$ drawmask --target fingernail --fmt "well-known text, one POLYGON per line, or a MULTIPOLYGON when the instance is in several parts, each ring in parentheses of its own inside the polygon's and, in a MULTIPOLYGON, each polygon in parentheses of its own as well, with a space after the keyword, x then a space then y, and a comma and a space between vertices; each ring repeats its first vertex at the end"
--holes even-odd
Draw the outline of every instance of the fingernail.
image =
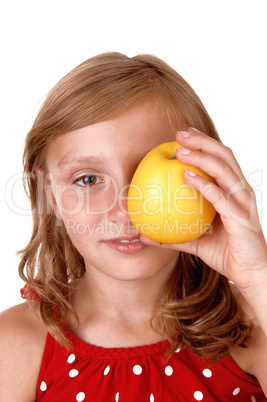
POLYGON ((191 152, 189 149, 181 147, 178 147, 178 151, 180 154, 187 155, 191 152))
POLYGON ((189 127, 189 130, 193 130, 198 133, 201 133, 201 131, 193 127, 189 127))
POLYGON ((191 176, 195 177, 196 175, 197 174, 192 171, 188 169, 186 169, 186 173, 191 176))
POLYGON ((177 134, 182 137, 186 138, 190 136, 191 133, 186 131, 177 131, 177 134))

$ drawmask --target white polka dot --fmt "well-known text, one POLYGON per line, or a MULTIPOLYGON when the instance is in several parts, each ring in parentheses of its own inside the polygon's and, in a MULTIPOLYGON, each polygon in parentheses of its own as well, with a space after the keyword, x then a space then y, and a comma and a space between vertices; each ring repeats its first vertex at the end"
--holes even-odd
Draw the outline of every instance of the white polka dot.
POLYGON ((46 391, 47 389, 47 384, 43 381, 42 381, 40 386, 40 390, 42 391, 46 391))
POLYGON ((173 373, 173 368, 171 366, 167 366, 165 369, 165 373, 167 376, 171 376, 173 373))
POLYGON ((69 376, 70 378, 74 378, 75 377, 79 374, 78 370, 74 369, 72 369, 71 371, 70 369, 69 376))
POLYGON ((209 369, 204 369, 202 373, 203 373, 203 374, 206 378, 210 378, 212 375, 212 371, 209 369))
POLYGON ((181 350, 180 346, 179 348, 175 350, 175 353, 179 353, 181 350))
POLYGON ((108 374, 110 370, 110 366, 108 365, 105 369, 103 373, 105 375, 107 375, 108 374))
POLYGON ((150 396, 150 402, 154 402, 155 400, 154 396, 152 393, 150 396))
POLYGON ((76 355, 73 354, 69 355, 69 356, 67 360, 68 363, 70 364, 74 362, 76 357, 74 356, 76 355))
POLYGON ((139 365, 135 365, 133 368, 133 370, 134 374, 139 375, 142 373, 142 367, 139 365))
POLYGON ((85 393, 81 392, 79 392, 76 396, 76 400, 77 402, 81 402, 84 401, 85 397, 85 393))
POLYGON ((240 390, 239 386, 238 388, 236 388, 233 392, 234 397, 235 396, 239 394, 240 390))
POLYGON ((118 402, 119 400, 119 393, 118 391, 115 397, 115 401, 118 402))
POLYGON ((256 398, 253 396, 252 395, 251 400, 252 402, 256 402, 256 398))
POLYGON ((194 396, 195 400, 200 401, 203 399, 203 393, 199 391, 196 391, 194 394, 194 396))

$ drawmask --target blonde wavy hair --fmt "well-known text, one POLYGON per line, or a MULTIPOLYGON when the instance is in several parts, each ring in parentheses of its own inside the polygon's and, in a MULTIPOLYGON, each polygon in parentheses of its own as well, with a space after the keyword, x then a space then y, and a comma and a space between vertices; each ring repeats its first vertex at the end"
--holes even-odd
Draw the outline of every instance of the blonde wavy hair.
MULTIPOLYGON (((184 79, 162 60, 150 55, 140 55, 131 58, 119 53, 105 53, 89 59, 75 68, 58 82, 48 94, 27 136, 23 159, 25 184, 31 203, 33 215, 33 232, 29 243, 21 252, 21 260, 18 273, 27 284, 25 294, 27 299, 37 298, 42 319, 48 330, 62 345, 69 347, 70 343, 64 332, 71 313, 75 315, 69 300, 85 270, 83 258, 73 246, 65 229, 64 225, 60 225, 48 200, 43 185, 37 180, 36 169, 40 168, 46 173, 46 154, 48 145, 58 136, 107 119, 144 98, 158 100, 172 127, 182 130, 192 126, 219 140, 215 127, 200 99, 184 79)), ((238 345, 245 346, 250 332, 250 327, 244 323, 242 313, 232 293, 227 279, 207 266, 197 257, 181 252, 177 265, 168 282, 156 315, 162 322, 162 336, 168 339, 172 345, 170 354, 179 347, 187 347, 199 356, 214 359, 226 356, 232 348, 238 345)))

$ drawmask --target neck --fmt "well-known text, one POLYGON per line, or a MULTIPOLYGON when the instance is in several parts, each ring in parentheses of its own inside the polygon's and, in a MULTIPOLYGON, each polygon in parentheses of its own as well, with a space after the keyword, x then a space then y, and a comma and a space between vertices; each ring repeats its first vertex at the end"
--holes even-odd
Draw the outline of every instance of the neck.
POLYGON ((86 315, 97 314, 101 314, 109 315, 114 319, 123 319, 125 320, 144 315, 146 317, 152 314, 157 306, 171 270, 163 273, 159 273, 156 277, 142 280, 126 281, 122 281, 108 277, 100 272, 93 273, 88 270, 79 284, 73 300, 74 308, 86 315))
MULTIPOLYGON (((152 278, 148 278, 140 280, 126 281, 121 281, 107 276, 101 272, 95 270, 91 267, 87 269, 72 299, 72 304, 79 317, 79 326, 75 328, 76 334, 91 343, 106 347, 131 346, 151 343, 161 340, 161 336, 151 328, 150 322, 154 315, 162 294, 164 287, 169 276, 173 269, 175 261, 152 278), (107 338, 109 343, 105 342, 107 338)), ((160 326, 155 318, 153 321, 153 327, 160 332, 160 326)))

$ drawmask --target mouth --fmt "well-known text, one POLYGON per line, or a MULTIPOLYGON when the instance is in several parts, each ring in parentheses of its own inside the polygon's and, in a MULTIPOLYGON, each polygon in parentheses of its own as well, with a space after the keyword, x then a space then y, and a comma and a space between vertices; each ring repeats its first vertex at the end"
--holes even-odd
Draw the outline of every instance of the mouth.
POLYGON ((108 247, 123 254, 136 254, 144 250, 147 246, 146 244, 142 243, 140 239, 140 235, 136 236, 128 237, 127 236, 109 239, 103 241, 108 247))

